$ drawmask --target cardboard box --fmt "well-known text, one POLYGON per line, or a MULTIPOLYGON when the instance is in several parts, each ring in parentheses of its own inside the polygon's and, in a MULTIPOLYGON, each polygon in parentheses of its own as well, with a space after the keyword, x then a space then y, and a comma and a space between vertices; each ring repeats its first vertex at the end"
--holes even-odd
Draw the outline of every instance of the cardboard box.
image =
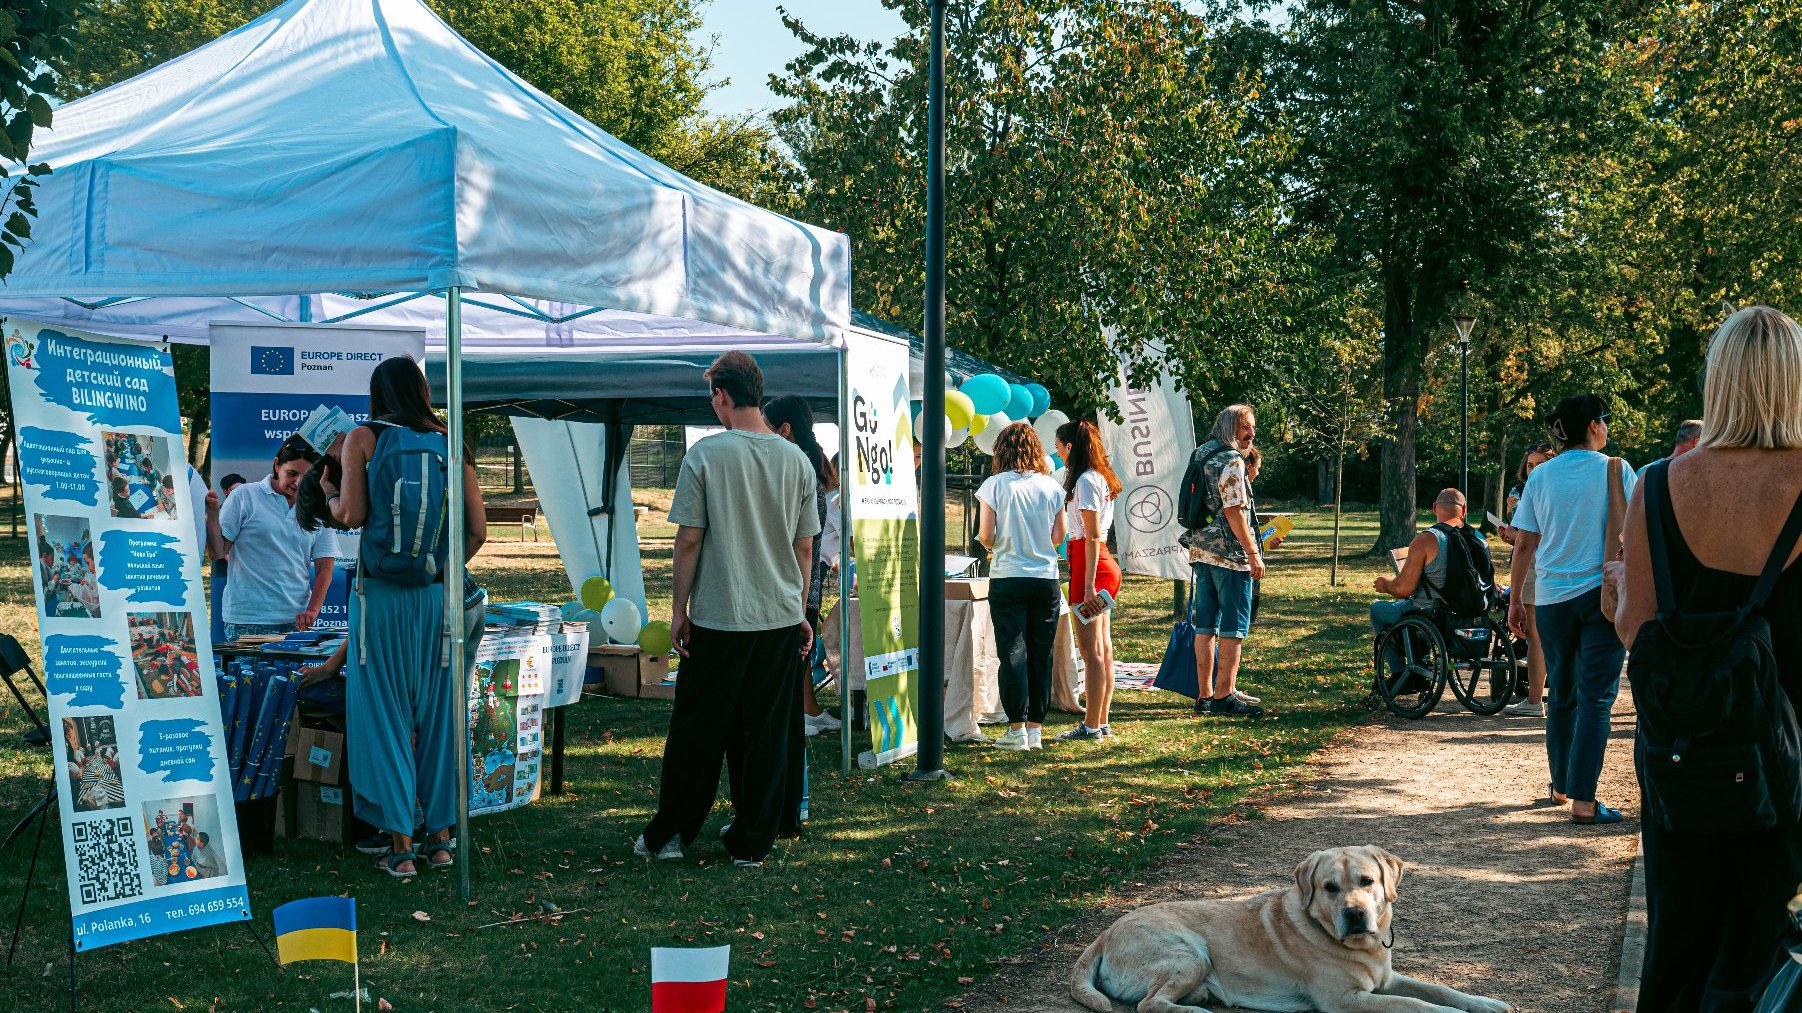
POLYGON ((674 699, 674 685, 664 683, 669 674, 668 658, 647 655, 635 645, 606 645, 589 650, 589 666, 600 668, 607 692, 619 696, 674 699))
POLYGON ((290 741, 295 741, 294 764, 296 780, 334 786, 343 785, 345 768, 344 759, 345 736, 333 730, 307 727, 298 730, 298 736, 290 741))
POLYGON ((950 601, 968 601, 987 600, 989 596, 989 578, 955 578, 945 580, 945 600, 950 601))
POLYGON ((336 843, 344 843, 348 824, 348 788, 307 782, 296 782, 296 803, 291 835, 297 838, 336 843))

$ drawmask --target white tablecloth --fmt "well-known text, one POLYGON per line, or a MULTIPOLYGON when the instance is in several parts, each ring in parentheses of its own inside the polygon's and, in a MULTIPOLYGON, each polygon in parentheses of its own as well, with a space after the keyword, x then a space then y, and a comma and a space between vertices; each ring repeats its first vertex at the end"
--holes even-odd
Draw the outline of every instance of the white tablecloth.
MULTIPOLYGON (((945 643, 944 734, 953 741, 975 741, 983 737, 979 725, 1005 722, 998 685, 999 668, 988 601, 947 600, 946 605, 945 643)), ((1079 695, 1081 665, 1071 630, 1068 611, 1060 619, 1054 650, 1052 708, 1069 713, 1082 713, 1079 695)), ((822 619, 829 667, 835 672, 840 672, 839 626, 836 606, 822 619)), ((849 615, 853 658, 863 656, 857 598, 852 598, 849 615)), ((853 665, 849 677, 849 690, 860 691, 865 687, 862 665, 853 665)))

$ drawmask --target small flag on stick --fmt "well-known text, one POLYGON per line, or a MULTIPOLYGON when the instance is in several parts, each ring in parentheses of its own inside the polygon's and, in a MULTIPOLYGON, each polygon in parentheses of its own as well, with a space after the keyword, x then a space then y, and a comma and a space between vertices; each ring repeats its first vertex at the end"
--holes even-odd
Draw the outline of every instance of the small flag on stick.
POLYGON ((356 939, 355 900, 347 897, 321 897, 293 901, 275 908, 272 912, 279 960, 284 966, 293 962, 313 960, 335 960, 353 964, 353 984, 356 1006, 360 1011, 361 994, 356 939))
POLYGON ((707 948, 653 948, 651 958, 652 982, 652 1013, 724 1013, 726 1006, 726 983, 728 978, 730 945, 707 948))

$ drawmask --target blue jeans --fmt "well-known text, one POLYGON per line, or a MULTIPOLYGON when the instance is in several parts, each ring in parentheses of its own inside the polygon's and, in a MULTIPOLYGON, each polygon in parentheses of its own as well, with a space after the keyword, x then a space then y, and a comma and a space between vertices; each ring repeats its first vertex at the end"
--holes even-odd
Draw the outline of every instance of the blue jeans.
POLYGON ((1547 749, 1552 789, 1576 801, 1593 802, 1611 727, 1611 713, 1618 691, 1625 650, 1612 624, 1600 611, 1600 587, 1564 602, 1536 606, 1535 616, 1547 672, 1547 749))
POLYGON ((1248 635, 1251 621, 1253 582, 1248 571, 1241 571, 1206 563, 1197 563, 1194 567, 1195 583, 1192 623, 1197 634, 1213 635, 1226 639, 1244 640, 1248 635))

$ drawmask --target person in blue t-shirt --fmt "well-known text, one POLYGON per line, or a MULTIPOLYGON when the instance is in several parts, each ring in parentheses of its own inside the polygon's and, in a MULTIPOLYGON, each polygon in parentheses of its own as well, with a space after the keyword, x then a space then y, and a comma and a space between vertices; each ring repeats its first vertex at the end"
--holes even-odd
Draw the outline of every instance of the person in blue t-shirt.
MULTIPOLYGON (((1550 418, 1551 435, 1561 448, 1557 455, 1531 472, 1512 523, 1516 533, 1511 586, 1525 587, 1531 574, 1532 602, 1547 672, 1547 746, 1552 801, 1571 804, 1572 821, 1581 824, 1618 824, 1621 813, 1595 800, 1625 650, 1600 606, 1604 562, 1617 557, 1627 501, 1633 490, 1636 474, 1624 461, 1601 454, 1608 441, 1610 415, 1607 404, 1597 395, 1583 394, 1562 399, 1550 418), (1622 506, 1614 517, 1610 513, 1616 487, 1622 506)), ((1509 624, 1517 636, 1525 636, 1527 618, 1525 594, 1511 600, 1509 624)))

